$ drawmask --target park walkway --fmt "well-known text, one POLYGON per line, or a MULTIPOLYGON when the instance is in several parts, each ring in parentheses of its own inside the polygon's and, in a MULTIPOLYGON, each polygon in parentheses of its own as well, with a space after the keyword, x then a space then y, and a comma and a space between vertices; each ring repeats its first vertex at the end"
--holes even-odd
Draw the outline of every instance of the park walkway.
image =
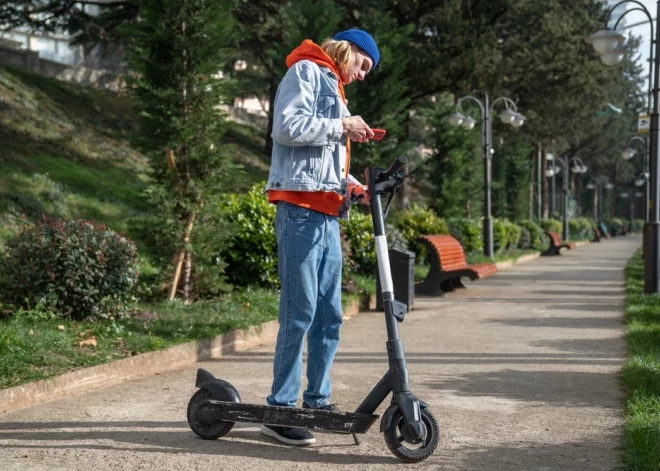
MULTIPOLYGON (((642 242, 639 236, 615 238, 573 250, 560 257, 542 258, 510 268, 445 298, 418 298, 401 329, 408 356, 412 391, 429 404, 441 427, 441 442, 433 458, 405 469, 515 471, 609 470, 615 466, 622 424, 621 392, 616 378, 624 357, 622 316, 624 299, 623 267, 642 242)), ((174 372, 0 415, 0 469, 5 471, 110 470, 319 470, 333 469, 368 470, 401 469, 401 464, 389 453, 375 425, 358 448, 350 436, 317 434, 317 444, 308 448, 289 448, 259 435, 257 428, 239 423, 226 438, 212 442, 197 439, 187 427, 185 416, 197 366, 201 366, 234 384, 245 402, 262 402, 269 391, 273 345, 266 346, 174 372)), ((333 372, 334 400, 343 410, 355 407, 386 370, 384 322, 380 313, 364 313, 352 318, 342 329, 342 342, 333 372)))

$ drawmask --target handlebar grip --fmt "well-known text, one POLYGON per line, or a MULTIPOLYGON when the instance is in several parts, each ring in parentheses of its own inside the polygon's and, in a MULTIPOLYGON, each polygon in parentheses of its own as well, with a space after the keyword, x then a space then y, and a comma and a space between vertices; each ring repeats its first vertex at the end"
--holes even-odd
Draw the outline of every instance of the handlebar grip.
POLYGON ((385 174, 389 176, 394 174, 394 173, 399 171, 408 161, 409 160, 405 157, 403 156, 399 156, 395 161, 385 172, 385 174))

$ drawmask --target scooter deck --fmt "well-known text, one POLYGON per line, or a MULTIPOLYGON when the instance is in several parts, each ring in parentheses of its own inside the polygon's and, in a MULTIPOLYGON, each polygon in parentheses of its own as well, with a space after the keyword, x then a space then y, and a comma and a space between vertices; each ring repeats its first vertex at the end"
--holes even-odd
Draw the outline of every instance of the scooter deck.
POLYGON ((220 401, 209 399, 202 403, 196 413, 197 418, 202 422, 211 423, 220 421, 235 422, 262 423, 279 426, 300 427, 315 430, 322 430, 340 433, 366 433, 373 424, 379 417, 378 415, 347 412, 336 412, 321 410, 250 404, 220 401))

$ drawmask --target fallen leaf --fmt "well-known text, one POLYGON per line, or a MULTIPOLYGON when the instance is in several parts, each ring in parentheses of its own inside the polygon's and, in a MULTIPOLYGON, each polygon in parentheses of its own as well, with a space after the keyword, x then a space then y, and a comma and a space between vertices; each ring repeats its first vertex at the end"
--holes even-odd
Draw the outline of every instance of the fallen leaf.
POLYGON ((79 347, 87 346, 91 346, 96 347, 97 345, 96 337, 94 336, 91 337, 85 340, 79 342, 79 347))
POLYGON ((60 331, 64 331, 65 328, 64 325, 58 325, 57 328, 60 331))
POLYGON ((34 332, 31 328, 29 331, 29 335, 34 335, 34 332))

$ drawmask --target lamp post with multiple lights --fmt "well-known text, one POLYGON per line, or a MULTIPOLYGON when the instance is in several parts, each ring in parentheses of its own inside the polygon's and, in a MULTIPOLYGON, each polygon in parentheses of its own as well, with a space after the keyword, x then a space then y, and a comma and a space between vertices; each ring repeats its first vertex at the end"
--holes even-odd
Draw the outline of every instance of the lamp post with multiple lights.
POLYGON ((629 160, 633 158, 636 153, 635 149, 632 148, 633 143, 638 142, 643 146, 643 155, 644 159, 643 166, 643 170, 635 181, 635 185, 639 187, 645 184, 646 196, 645 200, 644 213, 645 222, 649 222, 649 210, 650 190, 649 179, 650 175, 649 170, 648 147, 647 139, 637 136, 633 136, 628 141, 627 146, 622 153, 622 158, 625 160, 629 160))
MULTIPOLYGON (((570 159, 567 157, 560 158, 558 159, 561 163, 564 171, 563 186, 563 222, 562 236, 563 240, 569 240, 569 218, 568 214, 569 194, 569 165, 571 173, 580 174, 584 174, 588 169, 587 167, 579 157, 574 157, 570 159)), ((558 173, 558 167, 553 165, 553 168, 547 169, 546 172, 546 176, 553 177, 558 173)), ((553 155, 553 161, 555 160, 553 155)))
POLYGON ((635 0, 624 0, 614 5, 609 11, 606 19, 605 28, 591 35, 588 40, 606 65, 615 65, 621 61, 625 52, 623 44, 625 37, 617 32, 616 28, 623 17, 633 11, 641 11, 647 16, 651 31, 650 52, 649 97, 648 104, 651 111, 650 134, 650 195, 647 203, 650 208, 649 217, 644 228, 644 240, 643 244, 644 260, 644 292, 660 294, 660 177, 658 161, 660 143, 659 138, 659 114, 658 87, 660 83, 660 61, 657 52, 658 39, 657 35, 660 28, 660 1, 657 2, 655 20, 643 3, 635 0), (617 21, 613 29, 607 27, 613 11, 620 6, 628 2, 637 6, 626 11, 617 21))
POLYGON ((521 127, 526 118, 517 111, 515 103, 507 97, 498 97, 490 103, 488 94, 485 94, 483 102, 474 96, 468 95, 459 99, 455 112, 448 117, 450 124, 457 126, 461 126, 468 130, 474 128, 477 121, 470 116, 462 113, 461 106, 464 101, 471 100, 479 106, 481 113, 481 126, 485 181, 484 196, 484 219, 483 224, 484 254, 492 259, 494 254, 493 241, 493 231, 491 209, 491 162, 493 150, 492 145, 492 115, 494 107, 498 102, 504 102, 507 108, 498 115, 503 123, 510 124, 514 127, 521 127))

